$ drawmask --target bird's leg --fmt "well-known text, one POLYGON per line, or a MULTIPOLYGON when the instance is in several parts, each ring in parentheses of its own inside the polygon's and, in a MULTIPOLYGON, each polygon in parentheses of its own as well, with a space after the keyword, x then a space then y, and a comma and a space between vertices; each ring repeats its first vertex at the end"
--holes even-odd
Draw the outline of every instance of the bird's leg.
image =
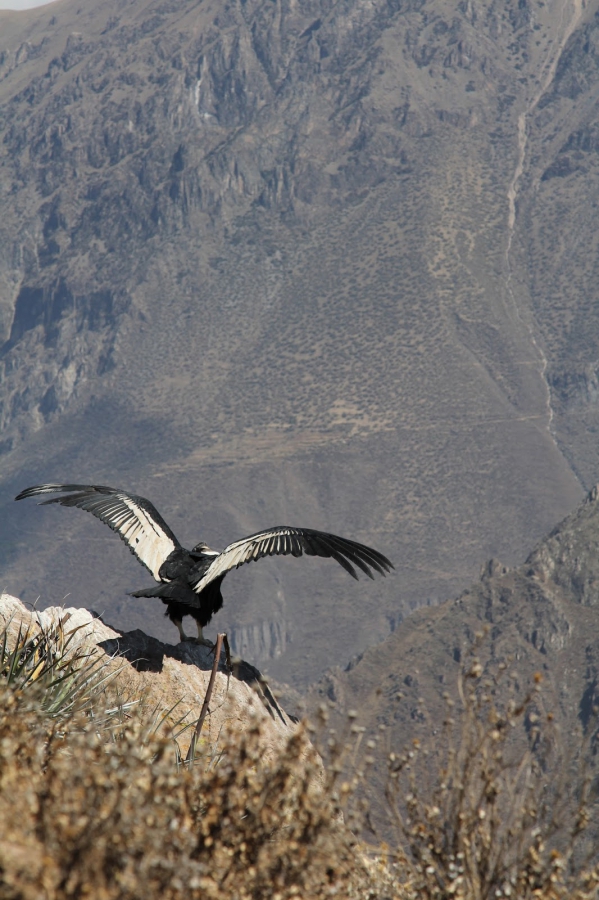
POLYGON ((200 645, 206 645, 204 646, 214 647, 214 643, 203 637, 203 628, 200 623, 197 619, 197 627, 198 635, 196 639, 196 643, 200 645))
POLYGON ((190 641, 190 639, 184 632, 182 624, 182 620, 178 619, 172 619, 173 623, 175 624, 179 631, 180 637, 180 642, 190 641))

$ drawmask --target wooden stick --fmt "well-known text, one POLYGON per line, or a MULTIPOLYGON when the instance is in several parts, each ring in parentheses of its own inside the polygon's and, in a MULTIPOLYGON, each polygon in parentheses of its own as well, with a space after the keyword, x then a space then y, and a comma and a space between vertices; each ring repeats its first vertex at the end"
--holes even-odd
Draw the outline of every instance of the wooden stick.
POLYGON ((223 632, 223 639, 225 650, 225 654, 227 670, 227 694, 229 689, 230 677, 233 672, 233 668, 231 660, 231 656, 230 647, 227 634, 223 632))
POLYGON ((209 682, 204 699, 199 718, 196 724, 194 732, 186 757, 186 761, 192 765, 194 761, 196 744, 201 732, 208 709, 219 664, 223 640, 227 636, 223 633, 218 633, 214 652, 214 661, 209 682))

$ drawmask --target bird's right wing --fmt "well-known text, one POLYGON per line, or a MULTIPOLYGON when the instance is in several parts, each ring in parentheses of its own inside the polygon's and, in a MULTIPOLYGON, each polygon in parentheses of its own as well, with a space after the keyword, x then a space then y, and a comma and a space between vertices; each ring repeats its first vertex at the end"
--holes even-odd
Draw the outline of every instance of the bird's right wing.
POLYGON ((231 544, 215 558, 197 581, 189 580, 195 593, 200 593, 206 586, 232 569, 266 556, 279 555, 292 555, 298 558, 304 554, 334 559, 356 579, 354 565, 372 578, 371 568, 383 575, 393 568, 391 562, 381 553, 365 545, 331 534, 310 529, 287 526, 278 526, 250 536, 231 544))
POLYGON ((171 553, 181 546, 175 536, 153 505, 146 499, 121 490, 98 485, 62 484, 44 484, 25 489, 14 499, 18 500, 50 493, 68 493, 68 496, 51 498, 40 505, 55 503, 69 507, 76 507, 91 513, 114 530, 143 565, 149 570, 156 580, 160 580, 158 573, 162 565, 171 553))

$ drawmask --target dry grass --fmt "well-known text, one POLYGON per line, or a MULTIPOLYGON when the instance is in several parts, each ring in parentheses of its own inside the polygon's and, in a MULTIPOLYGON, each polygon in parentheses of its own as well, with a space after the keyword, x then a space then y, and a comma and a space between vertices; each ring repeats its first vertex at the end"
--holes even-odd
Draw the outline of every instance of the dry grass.
POLYGON ((219 748, 218 758, 198 759, 192 769, 176 765, 172 741, 148 732, 141 720, 134 718, 108 741, 106 731, 97 731, 92 720, 74 717, 70 728, 49 718, 30 697, 5 687, 0 693, 0 897, 14 900, 85 898, 104 900, 131 898, 224 898, 366 896, 367 878, 351 847, 351 837, 338 818, 338 811, 316 776, 315 759, 306 759, 302 733, 292 734, 286 751, 269 770, 262 765, 259 729, 251 725, 219 748))
POLYGON ((171 731, 165 734, 166 721, 139 706, 115 709, 112 689, 96 690, 90 707, 86 679, 72 673, 52 642, 64 640, 60 633, 32 646, 28 635, 20 635, 21 651, 4 651, 5 664, 0 683, 0 899, 5 900, 138 900, 193 898, 244 900, 339 897, 378 900, 493 900, 506 897, 515 900, 592 900, 598 896, 599 872, 585 858, 592 815, 590 779, 580 772, 580 760, 563 759, 550 716, 543 710, 539 683, 520 701, 504 682, 506 673, 484 674, 474 651, 459 682, 460 714, 448 697, 445 762, 434 785, 420 776, 432 760, 419 745, 389 756, 388 798, 398 835, 396 847, 368 854, 343 821, 341 807, 354 832, 364 820, 364 807, 355 792, 372 760, 373 742, 366 741, 368 755, 343 779, 360 730, 349 716, 347 740, 328 729, 327 710, 321 707, 318 730, 329 762, 325 781, 316 754, 306 753, 305 724, 291 734, 285 751, 268 767, 263 764, 261 731, 249 712, 243 730, 224 738, 217 748, 200 741, 194 765, 183 763, 171 731), (40 666, 41 658, 60 661, 60 685, 69 684, 69 706, 60 712, 46 700, 57 688, 56 670, 40 666), (562 781, 546 773, 564 772, 562 781))

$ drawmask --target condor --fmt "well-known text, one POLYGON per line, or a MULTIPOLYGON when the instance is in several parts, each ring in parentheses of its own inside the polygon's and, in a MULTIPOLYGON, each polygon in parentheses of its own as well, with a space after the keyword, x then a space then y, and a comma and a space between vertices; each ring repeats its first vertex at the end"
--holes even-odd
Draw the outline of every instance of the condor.
POLYGON ((182 547, 173 533, 151 502, 139 496, 105 486, 72 484, 45 484, 28 488, 19 493, 15 500, 52 493, 68 494, 44 501, 41 505, 55 503, 88 511, 114 530, 159 584, 131 593, 135 597, 158 597, 167 605, 166 614, 177 627, 182 641, 193 640, 184 633, 182 622, 184 616, 189 615, 197 621, 197 643, 210 644, 203 636, 203 629, 223 606, 221 584, 227 572, 246 563, 271 555, 315 556, 335 559, 354 578, 358 578, 354 566, 373 579, 371 568, 383 576, 393 568, 389 560, 379 552, 362 544, 324 532, 288 526, 276 526, 236 541, 220 552, 211 549, 201 541, 189 551, 182 547))

